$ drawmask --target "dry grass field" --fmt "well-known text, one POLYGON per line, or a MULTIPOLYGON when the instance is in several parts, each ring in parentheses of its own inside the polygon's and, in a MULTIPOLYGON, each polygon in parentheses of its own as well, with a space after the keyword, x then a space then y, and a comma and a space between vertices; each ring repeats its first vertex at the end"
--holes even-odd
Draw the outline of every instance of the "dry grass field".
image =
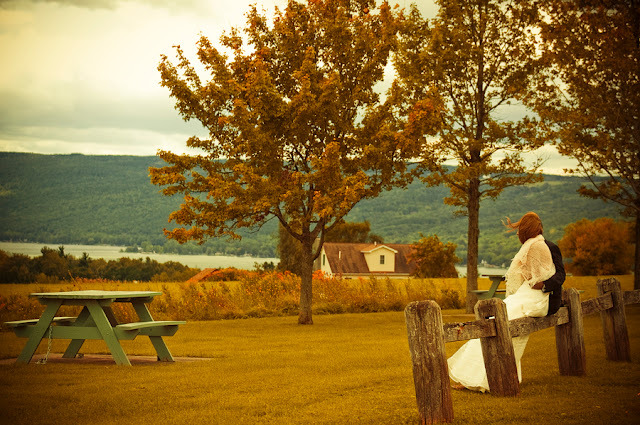
MULTIPOLYGON (((271 272, 262 274, 250 273, 241 281, 189 283, 180 282, 168 283, 155 282, 143 283, 119 282, 65 282, 54 284, 0 284, 0 322, 34 318, 41 314, 43 307, 35 300, 28 297, 29 293, 92 289, 115 290, 146 290, 162 292, 162 296, 156 297, 149 307, 156 320, 208 320, 296 315, 299 295, 299 279, 295 275, 271 272)), ((409 302, 426 299, 434 299, 443 309, 462 308, 466 283, 465 278, 451 279, 332 279, 318 275, 314 280, 314 314, 402 311, 409 302)), ((598 277, 579 277, 569 276, 564 284, 567 289, 573 287, 583 291, 580 298, 587 299, 597 296, 596 284, 598 277)), ((632 289, 632 276, 615 276, 621 283, 623 290, 632 289)), ((126 320, 130 318, 134 312, 116 309, 116 313, 126 320)), ((479 289, 488 289, 490 282, 488 278, 479 278, 479 289)), ((63 307, 62 314, 74 314, 75 310, 63 307)))
MULTIPOLYGON (((157 363, 128 367, 81 362, 16 365, 12 363, 0 364, 0 424, 197 424, 201 423, 224 424, 252 423, 263 424, 415 424, 418 420, 404 317, 401 311, 315 315, 313 326, 298 326, 294 317, 251 318, 240 320, 190 321, 166 341, 174 356, 207 358, 193 362, 157 363)), ((627 316, 632 356, 632 362, 615 363, 606 360, 599 315, 585 316, 585 341, 587 353, 587 377, 563 377, 558 374, 553 328, 532 334, 523 359, 523 381, 519 398, 502 398, 466 391, 453 391, 455 424, 621 424, 640 423, 640 306, 627 306, 627 316)), ((8 332, 0 332, 0 358, 16 358, 25 341, 8 332)), ((122 342, 128 355, 151 355, 155 352, 147 338, 122 342)), ((87 341, 81 353, 108 353, 102 341, 87 341)), ((443 310, 445 321, 470 320, 460 309, 443 310)), ((575 283, 587 298, 596 280, 584 278, 575 283)), ((53 340, 52 351, 57 354, 64 350, 65 341, 53 340)), ((446 348, 449 356, 461 343, 449 343, 446 348)), ((47 351, 44 340, 38 352, 47 351)), ((622 285, 628 290, 630 280, 622 285)), ((123 285, 116 289, 131 289, 123 285)))

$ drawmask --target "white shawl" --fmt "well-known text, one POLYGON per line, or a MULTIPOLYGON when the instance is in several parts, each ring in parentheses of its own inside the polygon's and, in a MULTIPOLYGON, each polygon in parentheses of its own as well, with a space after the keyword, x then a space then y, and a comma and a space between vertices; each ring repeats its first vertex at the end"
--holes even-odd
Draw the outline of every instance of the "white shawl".
POLYGON ((506 296, 510 295, 516 292, 521 285, 525 283, 532 287, 537 283, 545 281, 555 274, 555 268, 550 251, 544 240, 543 235, 539 235, 526 241, 525 242, 513 259, 511 264, 505 276, 506 284, 506 296))

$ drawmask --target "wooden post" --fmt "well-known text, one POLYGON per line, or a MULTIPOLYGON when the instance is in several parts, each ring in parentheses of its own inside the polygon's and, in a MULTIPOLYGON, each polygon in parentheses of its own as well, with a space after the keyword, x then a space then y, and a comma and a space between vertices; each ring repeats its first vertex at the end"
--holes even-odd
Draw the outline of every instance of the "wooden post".
POLYGON ((490 393, 499 396, 516 396, 520 394, 517 369, 507 314, 506 306, 501 299, 494 298, 486 300, 480 300, 475 307, 476 319, 488 319, 494 316, 496 336, 480 338, 490 393))
POLYGON ((568 307, 569 313, 569 319, 568 323, 558 325, 555 329, 557 354, 558 358, 559 371, 561 375, 570 376, 582 376, 586 375, 586 356, 584 340, 584 333, 582 307, 578 291, 573 287, 568 290, 564 290, 562 295, 564 304, 568 307))
POLYGON ((420 416, 421 424, 446 423, 453 422, 453 405, 446 357, 442 317, 440 308, 435 301, 429 300, 418 302, 412 302, 405 308, 405 315, 409 344, 413 366, 413 373, 417 404, 420 416))
POLYGON ((612 308, 602 311, 601 316, 605 346, 608 360, 615 361, 631 361, 630 347, 626 323, 623 294, 620 287, 620 282, 613 277, 608 279, 601 279, 597 281, 598 294, 603 295, 607 293, 611 294, 613 304, 612 308))

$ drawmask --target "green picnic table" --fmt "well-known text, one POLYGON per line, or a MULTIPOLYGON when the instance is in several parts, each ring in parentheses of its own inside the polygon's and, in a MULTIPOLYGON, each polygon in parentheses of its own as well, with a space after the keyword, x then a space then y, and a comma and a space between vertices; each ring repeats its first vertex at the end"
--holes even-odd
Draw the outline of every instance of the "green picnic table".
POLYGON ((121 340, 131 340, 140 335, 149 337, 156 351, 159 361, 173 362, 174 360, 162 337, 174 335, 183 321, 154 321, 146 305, 152 301, 154 297, 162 294, 161 292, 143 291, 119 291, 85 290, 81 291, 33 293, 29 296, 38 299, 46 308, 39 319, 4 322, 7 326, 11 327, 17 336, 29 338, 17 359, 17 363, 29 363, 43 338, 62 339, 72 339, 62 358, 74 358, 86 339, 104 340, 116 363, 120 365, 131 365, 120 343, 121 340), (131 323, 118 323, 111 307, 114 302, 131 303, 140 321, 131 323), (62 305, 78 305, 83 307, 78 317, 55 317, 56 313, 62 305))
POLYGON ((488 277, 491 281, 491 287, 487 290, 476 290, 470 291, 476 294, 479 300, 485 299, 496 298, 504 299, 506 291, 505 289, 498 289, 499 286, 504 279, 504 274, 483 274, 482 277, 488 277))

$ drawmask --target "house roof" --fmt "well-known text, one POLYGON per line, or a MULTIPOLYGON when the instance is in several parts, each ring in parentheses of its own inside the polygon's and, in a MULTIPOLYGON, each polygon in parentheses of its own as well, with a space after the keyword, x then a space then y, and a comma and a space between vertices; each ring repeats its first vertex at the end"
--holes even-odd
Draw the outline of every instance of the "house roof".
POLYGON ((369 253, 370 253, 377 250, 382 249, 388 250, 394 253, 395 253, 399 252, 397 250, 392 248, 387 245, 383 244, 377 245, 378 244, 373 244, 367 249, 363 249, 362 252, 369 253))
POLYGON ((219 269, 213 268, 205 268, 200 272, 189 279, 187 282, 197 282, 204 281, 219 269))
MULTIPOLYGON (((325 243, 323 247, 333 274, 370 274, 370 272, 365 259, 364 252, 370 252, 383 247, 389 248, 395 255, 395 271, 392 273, 401 274, 412 274, 416 267, 414 262, 409 262, 407 258, 411 251, 411 245, 405 244, 380 244, 376 245, 368 243, 325 243)), ((390 274, 387 272, 376 272, 382 274, 390 274)))

